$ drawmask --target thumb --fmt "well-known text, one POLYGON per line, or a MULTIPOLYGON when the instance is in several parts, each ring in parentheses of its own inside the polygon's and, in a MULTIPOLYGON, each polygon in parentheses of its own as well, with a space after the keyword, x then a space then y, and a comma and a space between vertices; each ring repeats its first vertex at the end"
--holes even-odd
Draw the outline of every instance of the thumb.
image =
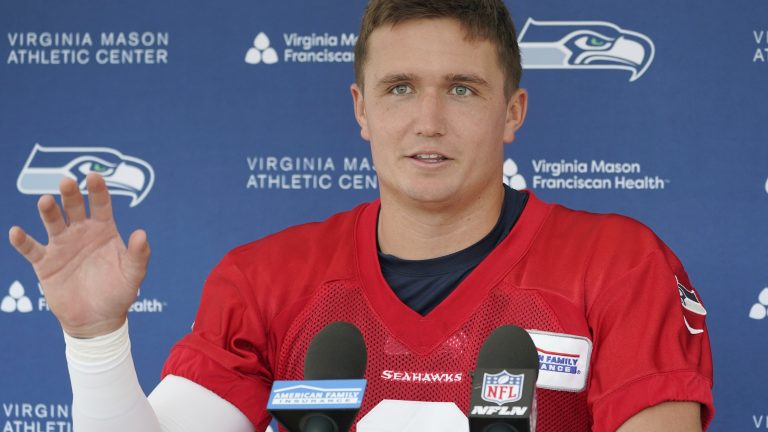
POLYGON ((124 269, 127 278, 138 286, 144 278, 146 271, 150 254, 150 248, 145 230, 140 229, 133 232, 129 238, 124 263, 124 269))

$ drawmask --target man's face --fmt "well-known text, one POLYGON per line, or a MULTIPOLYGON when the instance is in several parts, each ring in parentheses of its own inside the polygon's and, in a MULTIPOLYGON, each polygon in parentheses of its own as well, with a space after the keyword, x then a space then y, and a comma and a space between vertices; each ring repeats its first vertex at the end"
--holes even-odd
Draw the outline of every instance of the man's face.
POLYGON ((503 145, 512 141, 525 116, 527 94, 519 89, 507 100, 504 95, 504 74, 498 62, 496 47, 486 40, 467 41, 459 22, 452 19, 414 19, 392 26, 385 26, 375 29, 369 38, 367 61, 363 68, 364 91, 356 85, 352 86, 356 117, 361 127, 361 136, 370 142, 373 157, 380 183, 382 199, 395 199, 404 204, 430 204, 441 206, 472 202, 488 193, 498 194, 502 183, 503 145))

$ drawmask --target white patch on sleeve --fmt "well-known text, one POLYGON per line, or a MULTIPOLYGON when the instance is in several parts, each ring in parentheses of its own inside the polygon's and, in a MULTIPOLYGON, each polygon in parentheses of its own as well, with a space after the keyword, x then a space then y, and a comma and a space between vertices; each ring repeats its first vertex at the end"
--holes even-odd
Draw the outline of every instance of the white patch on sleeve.
POLYGON ((527 330, 535 344, 539 355, 539 374, 536 387, 546 389, 577 392, 583 391, 586 387, 592 347, 592 343, 588 338, 579 336, 533 330, 527 330))

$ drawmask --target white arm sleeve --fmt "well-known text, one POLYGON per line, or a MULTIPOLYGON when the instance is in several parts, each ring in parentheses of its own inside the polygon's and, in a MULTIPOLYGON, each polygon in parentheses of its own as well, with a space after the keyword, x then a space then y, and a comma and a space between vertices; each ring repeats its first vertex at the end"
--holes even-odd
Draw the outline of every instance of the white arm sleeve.
POLYGON ((66 354, 73 395, 73 416, 74 430, 78 432, 112 431, 117 432, 204 432, 215 430, 230 432, 253 432, 254 428, 246 416, 233 405, 207 389, 189 380, 171 375, 164 378, 147 399, 139 385, 131 354, 127 322, 121 328, 110 334, 90 339, 77 339, 65 334, 66 354))

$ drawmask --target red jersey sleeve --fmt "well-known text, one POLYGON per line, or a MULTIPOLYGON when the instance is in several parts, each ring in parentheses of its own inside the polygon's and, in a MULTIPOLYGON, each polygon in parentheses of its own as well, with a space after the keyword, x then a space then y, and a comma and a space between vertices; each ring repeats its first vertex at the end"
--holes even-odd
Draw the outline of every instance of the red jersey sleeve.
POLYGON ((162 373, 163 377, 170 374, 186 378, 207 388, 234 405, 249 418, 257 430, 265 430, 270 420, 266 407, 272 380, 272 372, 267 358, 268 348, 267 328, 258 313, 258 308, 251 304, 254 300, 248 293, 249 282, 229 254, 213 270, 206 281, 203 291, 201 302, 192 331, 175 345, 166 361, 162 373))
POLYGON ((630 418, 645 408, 667 401, 695 401, 700 403, 702 426, 706 429, 714 413, 711 389, 713 372, 709 340, 704 319, 706 312, 679 261, 663 243, 643 228, 637 239, 631 235, 620 238, 618 249, 602 249, 601 256, 593 257, 592 268, 599 268, 600 276, 587 280, 585 284, 600 283, 600 288, 588 310, 587 316, 594 342, 588 403, 592 412, 594 431, 614 431, 630 418), (630 250, 628 258, 616 257, 622 250, 630 250), (619 274, 615 268, 623 268, 619 274))

